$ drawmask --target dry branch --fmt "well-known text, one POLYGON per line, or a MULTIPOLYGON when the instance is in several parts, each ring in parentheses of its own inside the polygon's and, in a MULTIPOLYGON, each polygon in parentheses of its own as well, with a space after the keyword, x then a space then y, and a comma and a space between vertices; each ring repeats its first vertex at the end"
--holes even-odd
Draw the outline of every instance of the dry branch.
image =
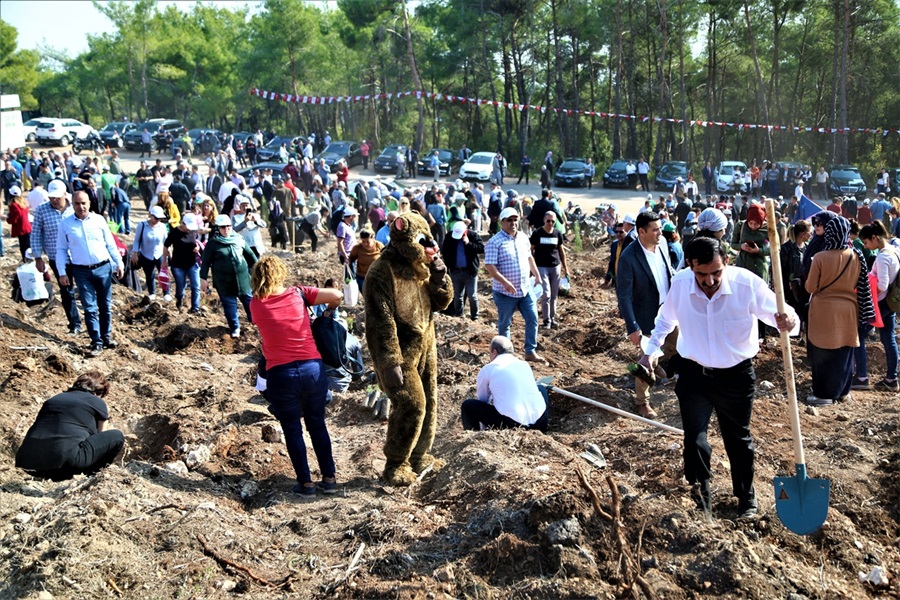
POLYGON ((244 566, 218 554, 208 543, 205 537, 201 534, 195 534, 202 547, 204 552, 215 560, 223 567, 229 567, 244 574, 251 579, 264 586, 279 588, 289 586, 293 576, 289 576, 279 582, 273 582, 257 574, 249 568, 244 566))

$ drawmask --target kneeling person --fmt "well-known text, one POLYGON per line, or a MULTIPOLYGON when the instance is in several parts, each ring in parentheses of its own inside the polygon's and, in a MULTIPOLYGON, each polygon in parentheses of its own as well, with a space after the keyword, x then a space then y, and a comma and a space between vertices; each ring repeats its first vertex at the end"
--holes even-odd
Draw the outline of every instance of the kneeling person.
POLYGON ((74 475, 82 473, 90 475, 111 464, 124 445, 124 437, 121 431, 107 429, 109 418, 107 406, 102 399, 108 394, 109 384, 105 376, 97 371, 87 371, 78 377, 70 389, 47 400, 42 406, 16 455, 16 466, 35 476, 60 481, 71 479, 74 475))
POLYGON ((499 429, 522 427, 546 432, 548 425, 548 405, 546 395, 537 387, 531 367, 523 360, 516 358, 511 340, 503 336, 494 336, 489 349, 491 362, 480 370, 477 380, 477 399, 466 400, 461 407, 461 418, 464 429, 473 430, 495 428, 499 429))

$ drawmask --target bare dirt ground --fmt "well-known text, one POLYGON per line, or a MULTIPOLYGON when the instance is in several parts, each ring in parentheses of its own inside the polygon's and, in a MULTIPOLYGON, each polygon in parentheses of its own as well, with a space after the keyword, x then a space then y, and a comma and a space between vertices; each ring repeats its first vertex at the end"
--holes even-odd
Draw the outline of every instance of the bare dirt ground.
MULTIPOLYGON (((758 382, 770 381, 775 388, 759 391, 752 424, 757 446, 757 489, 761 505, 759 520, 737 522, 727 459, 714 424, 709 431, 714 450, 714 520, 708 521, 694 509, 682 477, 681 438, 552 393, 549 431, 463 432, 458 415, 459 404, 474 393, 475 377, 497 324, 487 279, 481 279, 481 321, 474 322, 438 315, 440 417, 434 453, 448 464, 407 490, 379 483, 385 423, 365 408, 366 386, 358 382, 328 407, 340 494, 304 502, 291 497, 292 471, 283 442, 269 441, 275 421, 252 386, 259 349, 254 328, 232 342, 217 302, 196 319, 176 312, 173 304, 152 304, 121 286, 115 286, 115 335, 121 346, 97 359, 86 359, 87 338, 65 337, 65 319, 59 304, 29 309, 9 301, 8 284, 18 249, 7 243, 0 300, 0 598, 218 598, 236 595, 247 598, 609 598, 651 596, 662 598, 900 598, 900 437, 898 396, 854 391, 852 401, 801 416, 811 476, 832 480, 829 518, 820 532, 800 538, 784 528, 775 513, 772 477, 794 473, 780 352, 767 346, 757 359, 758 382), (44 399, 63 390, 86 368, 101 368, 113 382, 108 400, 112 423, 126 434, 127 446, 114 465, 95 476, 61 483, 35 480, 13 467, 14 453, 44 399), (597 469, 578 456, 589 443, 599 445, 609 465, 597 469), (878 566, 890 574, 889 584, 877 587, 858 578, 878 566)), ((624 366, 637 355, 625 338, 612 291, 599 289, 608 251, 570 253, 575 276, 572 297, 560 299, 561 329, 541 332, 539 350, 551 363, 535 374, 555 377, 554 385, 630 411, 632 394, 624 366)), ((332 240, 317 254, 288 257, 297 282, 312 283, 340 274, 332 240)), ((662 421, 680 428, 680 415, 671 387, 656 387, 652 399, 662 421)), ((804 349, 794 343, 799 394, 809 392, 804 349)), ((361 338, 366 324, 361 307, 347 309, 361 338)), ((873 375, 884 369, 879 345, 872 350, 873 375)), ((514 341, 521 345, 521 319, 514 320, 514 341)))

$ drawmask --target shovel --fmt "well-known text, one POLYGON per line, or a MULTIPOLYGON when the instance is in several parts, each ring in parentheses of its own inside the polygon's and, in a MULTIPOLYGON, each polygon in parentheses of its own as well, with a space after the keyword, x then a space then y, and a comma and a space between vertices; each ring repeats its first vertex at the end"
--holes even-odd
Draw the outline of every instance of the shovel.
MULTIPOLYGON (((830 484, 829 480, 808 478, 802 441, 792 358, 788 331, 781 331, 780 336, 789 404, 789 412, 793 441, 793 448, 796 473, 794 477, 777 477, 773 479, 777 513, 784 526, 798 535, 806 535, 817 531, 822 525, 827 517, 829 502, 830 484)), ((774 204, 772 200, 766 200, 766 207, 773 276, 778 312, 784 314, 784 291, 779 254, 780 246, 777 234, 774 204)))

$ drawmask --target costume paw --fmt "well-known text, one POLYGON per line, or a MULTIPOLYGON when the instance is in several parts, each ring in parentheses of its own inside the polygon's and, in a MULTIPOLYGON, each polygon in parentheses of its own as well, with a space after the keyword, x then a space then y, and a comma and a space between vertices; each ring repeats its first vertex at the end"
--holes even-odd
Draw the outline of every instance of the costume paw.
POLYGON ((433 456, 429 454, 425 454, 420 458, 412 458, 411 461, 412 470, 417 474, 421 474, 426 469, 431 465, 436 472, 446 465, 445 460, 437 459, 433 456))
POLYGON ((417 477, 407 462, 400 465, 386 466, 383 476, 384 481, 389 485, 394 486, 409 486, 416 482, 417 477))

